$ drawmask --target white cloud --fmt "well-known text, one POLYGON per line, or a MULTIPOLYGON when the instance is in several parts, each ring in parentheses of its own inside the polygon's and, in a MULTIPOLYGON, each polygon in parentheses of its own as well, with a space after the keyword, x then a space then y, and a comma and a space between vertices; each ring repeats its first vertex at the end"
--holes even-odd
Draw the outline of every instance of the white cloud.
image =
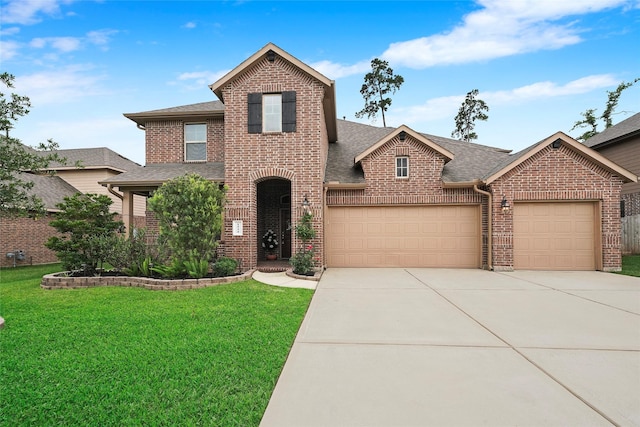
POLYGON ((46 38, 35 38, 29 43, 30 47, 40 49, 45 48, 48 46, 52 48, 61 52, 70 52, 75 51, 79 49, 81 45, 81 39, 76 37, 48 37, 46 38))
POLYGON ((482 92, 477 97, 486 101, 489 105, 494 104, 507 104, 532 100, 562 96, 583 94, 598 89, 614 86, 620 82, 613 75, 607 74, 596 75, 588 76, 569 82, 563 85, 548 81, 540 82, 506 91, 482 92))
POLYGON ((0 36, 6 36, 15 35, 19 33, 20 31, 20 27, 12 27, 8 28, 0 28, 0 36))
POLYGON ((49 47, 59 52, 65 53, 79 50, 87 43, 99 46, 104 50, 108 48, 107 46, 110 40, 111 35, 118 33, 118 30, 105 29, 88 32, 85 37, 55 37, 33 38, 29 44, 30 47, 38 49, 43 49, 49 47))
POLYGON ((628 4, 629 0, 523 0, 515 1, 493 0, 479 0, 482 9, 470 13, 464 17, 461 24, 448 32, 391 44, 381 57, 395 64, 419 69, 438 65, 468 63, 541 50, 555 49, 578 43, 582 40, 579 35, 580 30, 571 22, 556 22, 564 18, 595 12, 605 9, 628 4))
POLYGON ((366 73, 370 70, 370 61, 361 61, 353 65, 344 65, 325 60, 311 64, 311 67, 331 79, 336 79, 350 75, 366 73))
POLYGON ((11 41, 5 41, 0 39, 0 60, 5 61, 10 59, 16 56, 20 46, 17 42, 11 41))
POLYGON ((191 29, 196 28, 197 24, 194 22, 188 22, 182 26, 182 28, 191 29))
POLYGON ((95 72, 92 67, 80 65, 73 65, 60 69, 36 73, 28 75, 16 76, 15 85, 17 92, 29 97, 34 107, 49 104, 61 104, 71 102, 80 98, 98 95, 106 93, 106 90, 102 88, 99 84, 105 77, 95 72))
MULTIPOLYGON (((503 105, 510 105, 543 99, 548 99, 556 97, 584 94, 592 91, 617 85, 620 81, 609 74, 587 76, 570 82, 563 85, 548 81, 536 83, 508 90, 480 92, 477 98, 485 101, 489 107, 503 105)), ((411 124, 450 118, 455 116, 466 94, 456 95, 431 99, 420 105, 394 108, 387 113, 388 122, 397 125, 402 123, 411 124)))
MULTIPOLYGON (((217 72, 208 71, 186 72, 181 74, 177 77, 178 82, 186 82, 189 89, 201 89, 215 82, 228 73, 230 70, 217 71, 217 72)), ((173 82, 172 85, 178 84, 177 82, 173 82)))
POLYGON ((106 46, 110 41, 111 36, 118 33, 118 30, 108 29, 99 30, 91 31, 86 34, 86 39, 89 43, 106 48, 106 46))
POLYGON ((31 25, 41 21, 40 15, 43 14, 51 16, 60 14, 60 4, 70 4, 74 0, 9 0, 3 5, 2 18, 3 25, 9 23, 14 24, 31 25))

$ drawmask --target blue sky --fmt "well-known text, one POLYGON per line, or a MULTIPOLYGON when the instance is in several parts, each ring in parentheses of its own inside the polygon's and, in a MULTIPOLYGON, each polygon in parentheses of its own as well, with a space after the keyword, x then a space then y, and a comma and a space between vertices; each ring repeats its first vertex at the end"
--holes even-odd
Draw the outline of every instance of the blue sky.
MULTIPOLYGON (((465 94, 475 88, 490 108, 488 121, 477 123, 478 143, 516 150, 524 148, 560 130, 567 133, 586 108, 604 109, 608 90, 640 76, 640 0, 489 0, 467 1, 145 1, 1 0, 0 37, 1 70, 16 75, 15 92, 31 97, 31 113, 19 121, 12 134, 31 146, 52 137, 63 148, 108 147, 144 165, 144 133, 121 114, 215 100, 208 86, 270 41, 336 81, 338 117, 368 123, 372 121, 353 116, 365 105, 359 91, 372 58, 386 59, 395 72, 406 79, 387 113, 387 126, 405 124, 418 131, 448 137, 454 129, 454 118, 465 94)), ((623 93, 614 123, 640 111, 640 82, 623 93)))

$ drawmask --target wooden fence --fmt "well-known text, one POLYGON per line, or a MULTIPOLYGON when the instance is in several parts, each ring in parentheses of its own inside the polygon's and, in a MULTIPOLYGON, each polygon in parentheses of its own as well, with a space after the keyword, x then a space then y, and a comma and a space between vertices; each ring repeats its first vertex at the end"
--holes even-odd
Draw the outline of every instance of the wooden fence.
POLYGON ((622 250, 623 254, 640 254, 640 215, 634 215, 622 218, 622 250))

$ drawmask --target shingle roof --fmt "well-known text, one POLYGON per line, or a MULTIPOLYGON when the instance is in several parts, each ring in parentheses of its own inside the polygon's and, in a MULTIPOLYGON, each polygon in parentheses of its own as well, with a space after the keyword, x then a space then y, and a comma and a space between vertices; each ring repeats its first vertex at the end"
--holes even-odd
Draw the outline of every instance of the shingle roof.
POLYGON ((80 191, 59 177, 54 175, 43 175, 28 173, 19 173, 19 179, 25 182, 33 182, 34 186, 28 192, 28 194, 38 196, 43 202, 47 211, 57 210, 56 204, 63 202, 64 197, 72 196, 80 191))
POLYGON ((220 112, 224 111, 224 105, 221 101, 217 100, 215 101, 203 102, 199 103, 184 105, 161 109, 152 110, 143 112, 127 114, 128 115, 156 114, 171 113, 182 113, 205 112, 220 112))
POLYGON ((640 133, 640 113, 638 113, 610 127, 590 138, 586 140, 583 144, 589 147, 593 148, 601 144, 620 139, 635 133, 640 133))
POLYGON ((173 107, 134 113, 127 113, 123 115, 131 120, 143 126, 148 121, 154 120, 175 118, 180 119, 187 119, 191 118, 195 119, 213 116, 219 116, 224 114, 224 104, 220 101, 210 101, 173 107))
MULTIPOLYGON (((338 142, 330 144, 325 178, 325 182, 337 181, 343 183, 361 183, 365 182, 363 171, 360 167, 354 164, 354 158, 372 145, 392 132, 395 128, 382 128, 338 119, 338 142)), ((442 178, 444 182, 466 182, 481 178, 499 162, 509 157, 509 151, 501 149, 422 133, 425 137, 454 154, 454 158, 444 166, 442 178)))
POLYGON ((208 162, 206 163, 177 163, 155 164, 148 165, 123 173, 100 182, 100 184, 111 184, 115 186, 122 185, 147 185, 151 186, 160 184, 168 180, 190 173, 195 173, 209 180, 216 181, 224 181, 224 164, 221 162, 208 162))
MULTIPOLYGON (((59 156, 67 159, 65 165, 54 161, 50 164, 48 169, 52 170, 64 168, 75 168, 77 162, 84 168, 90 169, 103 168, 111 169, 122 172, 131 170, 142 167, 141 165, 128 159, 108 148, 104 147, 99 147, 95 148, 67 149, 56 150, 59 156)), ((37 152, 42 154, 46 154, 51 152, 37 152)))

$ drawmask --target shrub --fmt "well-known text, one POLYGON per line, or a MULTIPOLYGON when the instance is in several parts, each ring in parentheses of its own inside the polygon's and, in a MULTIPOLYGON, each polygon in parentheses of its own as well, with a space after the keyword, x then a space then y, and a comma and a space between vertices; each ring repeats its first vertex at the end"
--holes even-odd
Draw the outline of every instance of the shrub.
POLYGON ((219 277, 231 276, 236 273, 238 264, 236 260, 232 258, 226 257, 220 257, 214 264, 213 268, 214 276, 219 277))
POLYGON ((182 262, 185 268, 188 275, 193 278, 200 278, 204 277, 208 274, 209 270, 209 264, 208 260, 204 259, 198 259, 194 252, 189 260, 182 262))
POLYGON ((62 235, 49 238, 45 245, 49 249, 53 250, 65 269, 70 270, 84 269, 87 274, 95 273, 99 265, 103 263, 108 256, 110 247, 107 243, 123 227, 123 223, 114 219, 116 213, 109 212, 109 208, 112 203, 111 199, 105 195, 78 193, 69 197, 65 197, 63 202, 56 206, 61 210, 50 224, 62 235))
POLYGON ((192 258, 209 261, 213 258, 222 227, 222 218, 223 206, 225 201, 226 187, 222 187, 196 174, 187 174, 164 183, 149 201, 149 209, 155 213, 158 220, 160 236, 158 241, 166 245, 172 261, 181 266, 192 258))
POLYGON ((294 273, 303 275, 313 271, 314 265, 314 250, 313 245, 308 245, 304 246, 293 255, 290 259, 290 264, 292 265, 294 273))

